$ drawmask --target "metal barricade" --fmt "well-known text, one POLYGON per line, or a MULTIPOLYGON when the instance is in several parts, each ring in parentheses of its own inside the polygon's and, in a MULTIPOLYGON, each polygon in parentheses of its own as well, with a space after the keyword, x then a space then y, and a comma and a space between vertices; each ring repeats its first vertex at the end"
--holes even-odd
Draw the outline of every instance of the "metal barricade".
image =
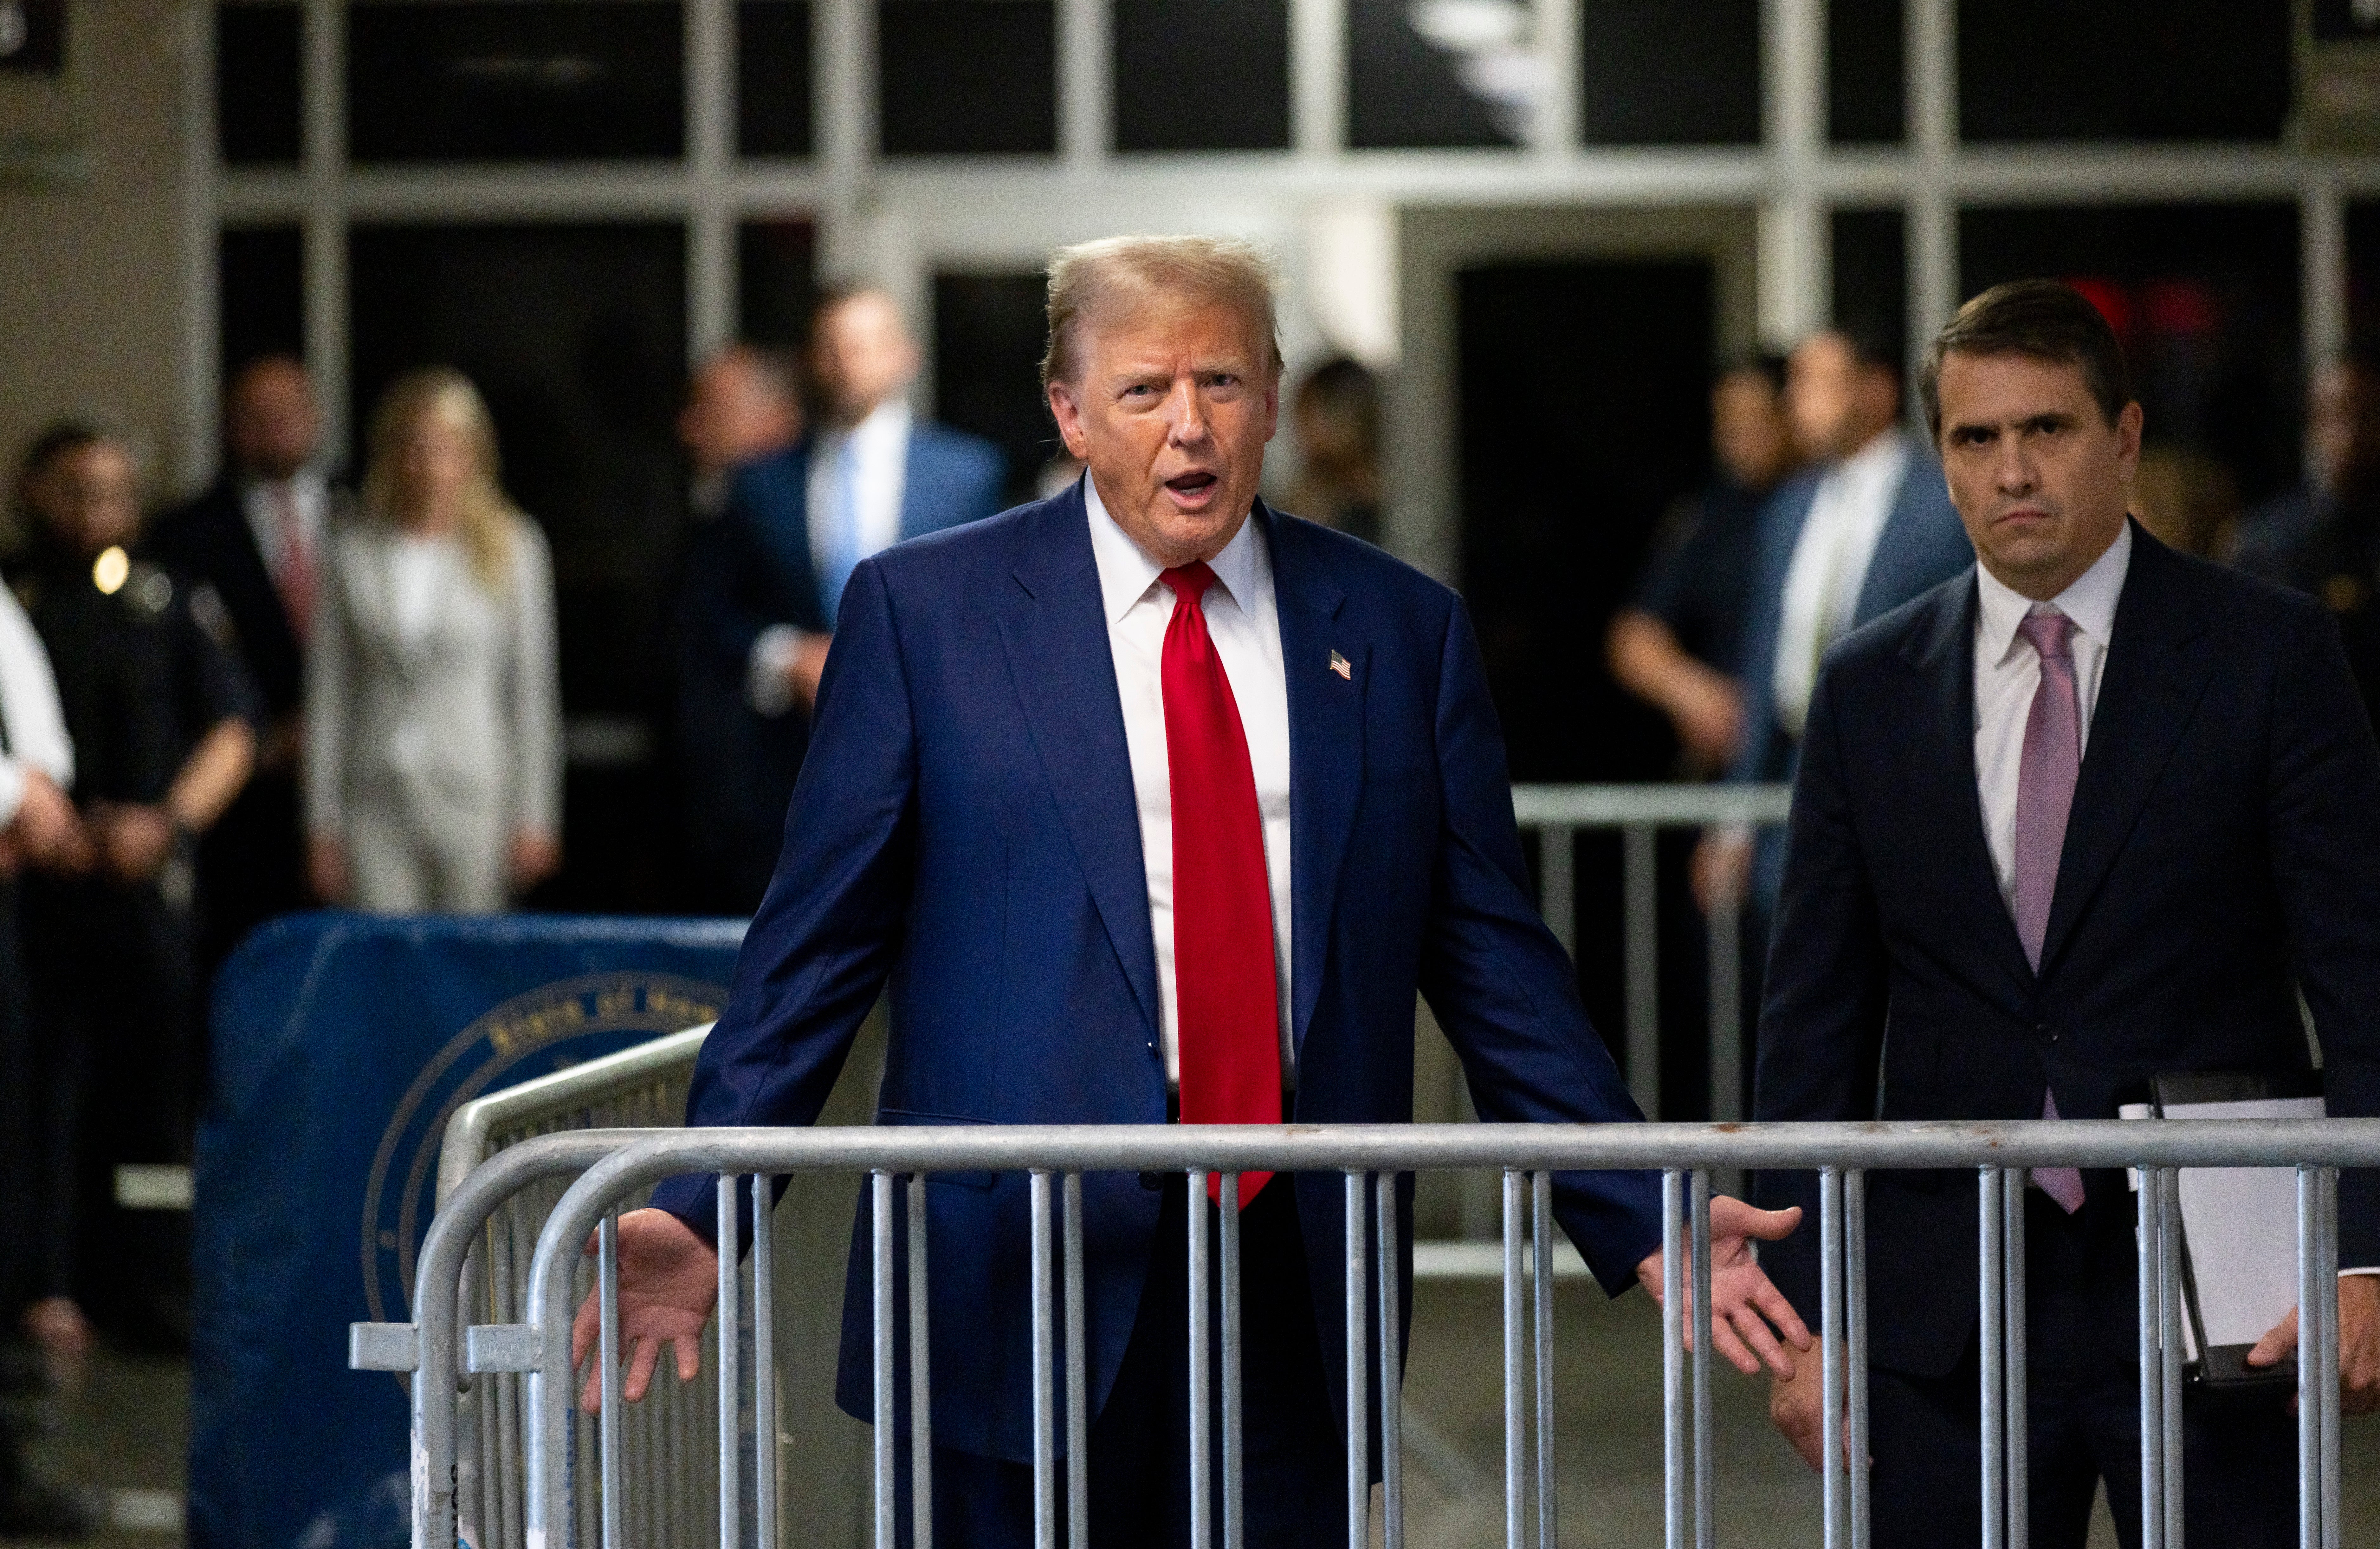
MULTIPOLYGON (((437 1182, 439 1218, 474 1167, 525 1142, 555 1134, 601 1132, 585 1153, 590 1162, 633 1135, 681 1126, 688 1081, 709 1023, 495 1092, 456 1108, 443 1136, 437 1182)), ((639 1504, 647 1514, 635 1537, 654 1549, 689 1549, 716 1536, 715 1499, 701 1478, 719 1444, 714 1426, 717 1360, 707 1350, 702 1372, 692 1384, 677 1383, 674 1372, 657 1374, 649 1397, 629 1421, 648 1465, 639 1504)), ((456 1398, 455 1504, 460 1535, 477 1549, 525 1549, 527 1414, 520 1375, 492 1370, 463 1375, 456 1398)), ((460 1293, 468 1326, 500 1326, 529 1321, 528 1268, 537 1238, 570 1181, 566 1172, 539 1177, 503 1200, 487 1216, 466 1258, 460 1293)), ((600 1504, 589 1491, 576 1505, 583 1542, 592 1543, 600 1504)), ((577 1272, 582 1289, 594 1284, 591 1266, 577 1272)), ((581 1446, 592 1445, 592 1421, 582 1422, 581 1446)))
MULTIPOLYGON (((766 1200, 775 1177, 826 1171, 865 1175, 873 1226, 874 1543, 895 1543, 895 1349, 906 1336, 915 1457, 931 1446, 925 1188, 932 1173, 1029 1172, 1035 1531, 1038 1549, 1087 1544, 1081 1176, 1091 1171, 1187 1175, 1192 1549, 1239 1549, 1243 1532, 1237 1180, 1246 1171, 1342 1175, 1348 1546, 1365 1549, 1369 1533, 1371 1426, 1382 1441, 1381 1538, 1402 1549, 1397 1188, 1403 1172, 1488 1168, 1503 1177, 1504 1526, 1507 1549, 1550 1549, 1560 1541, 1552 1412, 1550 1173, 1573 1169, 1655 1168, 1663 1174, 1665 1544, 1707 1549, 1714 1538, 1709 1340, 1685 1340, 1688 1275, 1695 1307, 1709 1304, 1710 1174, 1720 1168, 1815 1169, 1820 1178, 1826 1546, 1845 1549, 1866 1543, 1864 1472, 1843 1464, 1866 1449, 1864 1178, 1876 1169, 1969 1169, 1976 1178, 1984 1378, 1980 1389, 1985 1544, 2022 1549, 2025 1523, 2023 1179, 2034 1166, 2137 1167, 2143 1546, 2180 1549, 2182 1492, 2178 1167, 2295 1168, 2304 1352, 2299 1366, 2301 1549, 2336 1549, 2339 1540, 2336 1171, 2380 1164, 2380 1120, 1731 1125, 898 1128, 557 1134, 512 1146, 468 1176, 433 1224, 419 1264, 416 1324, 357 1324, 353 1364, 412 1372, 414 1549, 450 1549, 457 1524, 458 1388, 471 1374, 525 1373, 528 1549, 645 1542, 654 1507, 629 1490, 639 1456, 653 1445, 621 1404, 615 1225, 620 1209, 664 1176, 715 1174, 721 1264, 715 1324, 739 1332, 749 1311, 759 1373, 771 1371, 770 1211, 753 1211, 753 1296, 741 1295, 738 1197, 766 1200), (519 1323, 461 1327, 454 1287, 488 1219, 521 1191, 580 1170, 539 1234, 519 1323), (601 1421, 592 1436, 577 1415, 570 1339, 589 1238, 599 1242, 601 1421), (894 1191, 907 1193, 906 1284, 894 1284, 894 1191), (579 1463, 591 1470, 597 1508, 590 1522, 579 1463), (1220 1175, 1220 1212, 1206 1202, 1208 1175, 1220 1175), (1375 1350, 1380 1391, 1366 1391, 1375 1350)), ((720 1434, 733 1434, 747 1367, 735 1336, 715 1342, 720 1434)), ((758 1545, 775 1549, 778 1510, 767 1444, 754 1453, 758 1545)), ((740 1500, 746 1458, 730 1446, 718 1456, 717 1503, 740 1500)), ((917 1543, 930 1542, 932 1470, 912 1470, 917 1543)), ((710 1513, 722 1549, 741 1549, 746 1527, 733 1509, 710 1513)), ((759 1438, 774 1436, 769 1383, 753 1384, 759 1438)))
MULTIPOLYGON (((1786 822, 1791 788, 1784 785, 1657 785, 1575 786, 1518 785, 1512 790, 1519 826, 1536 831, 1539 848, 1540 911, 1565 950, 1576 954, 1575 839, 1580 830, 1618 830, 1622 836, 1623 980, 1626 1072, 1631 1091, 1648 1117, 1662 1116, 1657 839, 1662 828, 1718 827, 1751 831, 1786 822)), ((1716 1123, 1742 1118, 1743 958, 1746 949, 1739 899, 1718 899, 1707 919, 1709 1118, 1716 1123)))

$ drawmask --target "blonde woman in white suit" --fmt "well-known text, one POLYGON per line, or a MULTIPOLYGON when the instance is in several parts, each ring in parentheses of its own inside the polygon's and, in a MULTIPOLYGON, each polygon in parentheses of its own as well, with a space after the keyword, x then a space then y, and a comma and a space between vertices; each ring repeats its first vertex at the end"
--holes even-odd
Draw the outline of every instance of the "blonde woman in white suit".
POLYGON ((359 515, 334 534, 310 642, 307 702, 308 802, 311 880, 323 899, 382 913, 495 913, 560 863, 560 723, 551 558, 540 531, 501 493, 493 427, 480 395, 461 373, 439 367, 408 374, 391 387, 375 414, 359 515))

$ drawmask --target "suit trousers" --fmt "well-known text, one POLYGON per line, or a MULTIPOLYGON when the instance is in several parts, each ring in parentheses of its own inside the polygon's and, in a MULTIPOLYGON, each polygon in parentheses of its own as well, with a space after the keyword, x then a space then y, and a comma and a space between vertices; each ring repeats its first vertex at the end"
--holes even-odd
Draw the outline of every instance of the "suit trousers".
MULTIPOLYGON (((2071 1217, 2036 1189, 2027 1189, 2026 1229, 2030 1543, 2034 1549, 2085 1549, 2095 1493, 2104 1482, 2119 1542, 2128 1549, 2140 1543, 2139 1372, 2131 1275, 2133 1242, 2131 1217, 2090 1203, 2071 1217)), ((1918 1377, 1875 1368, 1870 1372, 1873 1542, 1879 1549, 1953 1549, 1980 1543, 1980 1361, 1973 1342, 1958 1366, 1945 1377, 1918 1377)), ((2185 1522, 2189 1541, 2237 1549, 2283 1549, 2297 1543, 2296 1432, 2284 1392, 2240 1396, 2192 1392, 2183 1403, 2185 1522)))
MULTIPOLYGON (((1343 1430, 1331 1402, 1312 1314, 1304 1246, 1288 1175, 1280 1175, 1242 1212, 1242 1274, 1245 1542, 1253 1549, 1305 1549, 1346 1542, 1343 1430)), ((1097 1549, 1172 1549, 1188 1544, 1190 1507, 1186 1179, 1169 1174, 1140 1306, 1114 1385, 1089 1429, 1089 1543, 1097 1549)), ((936 1549, 1028 1549, 1034 1541, 1033 1469, 1022 1464, 936 1447, 933 1459, 933 1536, 936 1549)), ((897 1449, 898 1541, 906 1549, 913 1544, 909 1452, 897 1449)), ((1212 1384, 1215 1524, 1220 1543, 1220 1343, 1212 1384)), ((1062 1464, 1057 1491, 1062 1542, 1066 1494, 1062 1464)), ((1210 1226, 1210 1266, 1219 1264, 1210 1226)))
POLYGON ((489 914, 505 909, 506 839, 498 807, 358 798, 348 806, 346 833, 355 907, 375 914, 489 914))

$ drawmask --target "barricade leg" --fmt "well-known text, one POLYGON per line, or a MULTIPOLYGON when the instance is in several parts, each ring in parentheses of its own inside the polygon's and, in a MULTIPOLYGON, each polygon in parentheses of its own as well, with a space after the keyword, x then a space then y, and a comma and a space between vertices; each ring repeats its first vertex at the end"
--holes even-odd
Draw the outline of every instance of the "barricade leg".
POLYGON ((1531 1240, 1537 1540, 1539 1549, 1557 1549, 1559 1501, 1555 1472, 1553 1281, 1554 1243, 1550 1200, 1551 1173, 1539 1169, 1531 1175, 1531 1240))
POLYGON ((927 1549, 933 1543, 931 1391, 929 1356, 929 1283, 928 1268, 928 1228, 927 1179, 924 1174, 912 1174, 907 1183, 908 1318, 908 1349, 910 1360, 910 1389, 913 1545, 927 1549))
POLYGON ((1240 1174, 1223 1174, 1220 1190, 1220 1242, 1222 1412, 1223 1539, 1226 1549, 1241 1549, 1244 1534, 1244 1439, 1239 1209, 1240 1174))
POLYGON ((872 1239, 873 1515, 876 1549, 893 1549, 897 1542, 895 1458, 892 1175, 878 1170, 870 1174, 872 1239))
POLYGON ((1082 1174, 1067 1173, 1063 1181, 1064 1230, 1063 1234, 1066 1360, 1067 1514, 1069 1549, 1088 1549, 1087 1373, 1086 1364, 1087 1324, 1084 1283, 1083 1212, 1082 1174))
POLYGON ((1350 1169, 1343 1174, 1342 1205, 1344 1216, 1345 1288, 1344 1357, 1346 1367, 1346 1498, 1349 1549, 1366 1549, 1368 1542, 1369 1445, 1367 1381, 1368 1318, 1366 1174, 1350 1169))
POLYGON ((1212 1426, 1214 1414, 1211 1383, 1210 1277, 1208 1238, 1208 1172, 1193 1169, 1188 1176, 1186 1208, 1188 1263, 1190 1540, 1192 1549, 1212 1549, 1212 1426))
POLYGON ((2316 1302, 2321 1314, 2321 1333, 2315 1352, 2320 1397, 2318 1417, 2322 1429, 2320 1476, 2324 1549, 2340 1549, 2341 1534, 2340 1470, 2341 1415, 2338 1282, 2338 1167, 2324 1167, 2317 1170, 2317 1223, 2319 1229, 2316 1276, 2322 1289, 2316 1302))
POLYGON ((757 1549, 778 1549, 776 1371, 774 1346, 775 1304, 773 1265, 773 1213, 775 1199, 772 1178, 758 1174, 752 1177, 755 1358, 754 1380, 756 1519, 757 1549))
POLYGON ((1843 1549, 1848 1540, 1843 1421, 1846 1370, 1844 1327, 1843 1183, 1840 1169, 1829 1167, 1820 1170, 1822 1373, 1822 1446, 1821 1475, 1826 1549, 1843 1549))
POLYGON ((2161 1249, 2160 1245, 2162 1181, 2160 1168, 2143 1168, 2137 1172, 2137 1281, 2138 1356, 2140 1366, 2140 1422, 2142 1549, 2166 1549, 2165 1530, 2163 1359, 2159 1334, 2161 1249))
POLYGON ((1684 1177, 1678 1169, 1664 1171, 1662 1200, 1663 1248, 1662 1339, 1665 1464, 1664 1482, 1665 1549, 1686 1549, 1688 1511, 1687 1434, 1684 1348, 1685 1337, 1682 1214, 1684 1204, 1684 1177))
POLYGON ((1052 1216, 1051 1175, 1044 1169, 1030 1173, 1031 1339, 1034 1368, 1032 1407, 1034 1440, 1034 1526, 1036 1549, 1056 1549, 1053 1363, 1056 1336, 1051 1294, 1052 1216))
POLYGON ((2184 1549, 2183 1446, 2180 1304, 2180 1253, 2181 1226, 2178 1168, 2158 1169, 2158 1327, 2160 1356, 2159 1393, 2162 1410, 2160 1434, 2163 1455, 2161 1476, 2164 1496, 2162 1510, 2167 1549, 2184 1549))
POLYGON ((1713 1180, 1706 1170, 1696 1170, 1691 1177, 1691 1266, 1693 1275, 1691 1306, 1694 1334, 1692 1355, 1693 1409, 1693 1492, 1695 1549, 1714 1549, 1715 1518, 1712 1375, 1712 1284, 1710 1205, 1713 1180))
POLYGON ((1982 1541, 1985 1549, 2006 1549, 2007 1508, 2006 1465, 2007 1409, 2005 1384, 2007 1368, 2003 1255, 2005 1169, 1986 1167, 1978 1172, 1978 1246, 1981 1418, 1980 1422, 1982 1541))
POLYGON ((1403 1549, 1402 1476, 1402 1315, 1399 1275, 1400 1231, 1397 1206, 1397 1173, 1383 1173, 1376 1176, 1377 1213, 1377 1268, 1380 1287, 1379 1357, 1380 1377, 1379 1415, 1383 1468, 1383 1549, 1403 1549))
POLYGON ((2001 1189, 2004 1275, 2003 1285, 2006 1423, 2007 1540, 2010 1549, 2026 1549, 2029 1542, 2029 1418, 2025 1174, 2020 1171, 2004 1174, 2001 1189))

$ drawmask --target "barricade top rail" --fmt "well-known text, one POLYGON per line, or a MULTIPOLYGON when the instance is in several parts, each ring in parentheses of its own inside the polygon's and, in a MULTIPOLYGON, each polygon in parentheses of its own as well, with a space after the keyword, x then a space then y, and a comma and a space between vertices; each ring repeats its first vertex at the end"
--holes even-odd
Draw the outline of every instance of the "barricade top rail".
POLYGON ((496 1092, 459 1106, 450 1119, 442 1141, 435 1195, 442 1207, 473 1168, 487 1158, 490 1139, 537 1122, 581 1110, 623 1093, 642 1089, 675 1071, 689 1070, 713 1023, 705 1023, 496 1092))
POLYGON ((1632 824, 1682 825, 1731 823, 1782 823, 1789 815, 1791 787, 1784 785, 1514 785, 1512 794, 1516 821, 1523 826, 1556 825, 1614 826, 1632 824))

